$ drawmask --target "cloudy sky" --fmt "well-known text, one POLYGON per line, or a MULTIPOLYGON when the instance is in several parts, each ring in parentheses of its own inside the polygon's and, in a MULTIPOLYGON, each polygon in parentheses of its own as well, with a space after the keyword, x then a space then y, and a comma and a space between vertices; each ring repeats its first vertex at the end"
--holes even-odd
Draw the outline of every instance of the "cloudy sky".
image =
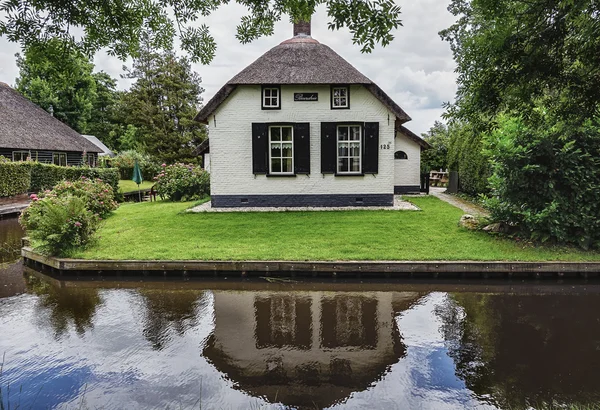
MULTIPOLYGON (((456 89, 455 64, 448 44, 440 39, 438 32, 452 24, 455 18, 447 11, 448 0, 395 0, 401 6, 403 26, 396 31, 393 43, 386 48, 378 47, 372 54, 361 54, 359 46, 353 45, 350 33, 345 29, 331 32, 327 28, 328 19, 325 7, 320 7, 313 17, 312 28, 313 37, 331 47, 389 94, 413 119, 407 126, 418 134, 427 131, 434 121, 441 118, 443 102, 453 100, 456 89)), ((292 26, 286 18, 276 25, 274 36, 260 39, 250 44, 242 45, 235 39, 235 26, 246 12, 244 7, 234 3, 225 6, 202 21, 209 25, 218 45, 216 59, 208 66, 197 64, 193 67, 202 77, 205 90, 204 100, 208 101, 224 83, 272 47, 292 36, 292 26)), ((0 38, 0 81, 13 85, 18 74, 14 54, 20 51, 19 46, 0 38)), ((102 70, 117 78, 121 75, 124 62, 100 52, 95 58, 96 70, 102 70)), ((126 89, 129 84, 127 80, 120 80, 119 86, 126 89)))

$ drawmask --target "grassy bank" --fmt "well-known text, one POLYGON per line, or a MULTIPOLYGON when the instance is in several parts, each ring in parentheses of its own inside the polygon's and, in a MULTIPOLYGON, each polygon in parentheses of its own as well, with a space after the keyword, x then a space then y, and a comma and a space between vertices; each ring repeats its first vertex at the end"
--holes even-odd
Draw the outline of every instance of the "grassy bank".
POLYGON ((472 232, 456 226, 462 211, 433 197, 411 199, 423 211, 366 211, 255 213, 184 213, 191 203, 172 203, 166 202, 123 204, 100 230, 98 242, 85 251, 78 251, 73 257, 92 259, 150 259, 245 260, 500 260, 523 261, 562 260, 569 261, 600 260, 600 253, 591 253, 569 248, 525 246, 516 242, 493 237, 481 232, 472 232))
POLYGON ((139 190, 137 189, 147 189, 151 188, 154 183, 155 182, 149 181, 144 181, 138 186, 134 181, 130 180, 119 180, 119 189, 122 193, 135 192, 139 190))

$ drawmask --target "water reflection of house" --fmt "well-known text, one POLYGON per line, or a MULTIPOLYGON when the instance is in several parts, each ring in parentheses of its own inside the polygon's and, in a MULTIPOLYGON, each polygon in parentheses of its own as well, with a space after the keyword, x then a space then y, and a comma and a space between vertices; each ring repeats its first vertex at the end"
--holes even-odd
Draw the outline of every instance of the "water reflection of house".
POLYGON ((239 388, 250 394, 295 407, 325 407, 346 399, 352 392, 364 390, 383 376, 389 367, 405 355, 405 348, 394 318, 397 314, 411 306, 420 296, 416 293, 368 292, 354 293, 302 292, 262 292, 244 293, 214 292, 215 329, 204 350, 204 355, 239 388))

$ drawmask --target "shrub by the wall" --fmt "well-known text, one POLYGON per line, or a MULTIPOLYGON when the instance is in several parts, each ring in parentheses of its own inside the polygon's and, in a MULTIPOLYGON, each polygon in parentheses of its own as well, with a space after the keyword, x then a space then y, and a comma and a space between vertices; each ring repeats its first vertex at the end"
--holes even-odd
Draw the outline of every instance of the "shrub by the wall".
POLYGON ((27 193, 30 185, 30 172, 28 167, 18 163, 11 162, 0 160, 0 197, 7 197, 27 193))
POLYGON ((200 199, 209 195, 210 191, 210 174, 199 166, 181 164, 179 163, 167 166, 163 164, 161 172, 154 178, 156 181, 156 190, 161 198, 167 198, 173 201, 183 201, 200 199))

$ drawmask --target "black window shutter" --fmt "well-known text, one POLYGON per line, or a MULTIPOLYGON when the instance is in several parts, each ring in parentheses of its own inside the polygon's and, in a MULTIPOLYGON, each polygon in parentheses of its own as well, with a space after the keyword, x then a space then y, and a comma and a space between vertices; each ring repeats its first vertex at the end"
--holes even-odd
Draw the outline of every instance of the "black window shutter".
POLYGON ((336 147, 336 123, 321 123, 321 173, 325 174, 328 173, 336 173, 336 164, 337 160, 336 147))
POLYGON ((268 148, 269 144, 268 137, 268 126, 264 123, 252 123, 252 152, 253 174, 267 174, 269 169, 268 160, 268 148))
POLYGON ((294 126, 294 170, 295 174, 310 174, 310 123, 296 123, 294 126))
POLYGON ((378 173, 379 140, 379 123, 375 122, 371 123, 367 122, 364 127, 363 154, 363 173, 374 174, 378 173))

